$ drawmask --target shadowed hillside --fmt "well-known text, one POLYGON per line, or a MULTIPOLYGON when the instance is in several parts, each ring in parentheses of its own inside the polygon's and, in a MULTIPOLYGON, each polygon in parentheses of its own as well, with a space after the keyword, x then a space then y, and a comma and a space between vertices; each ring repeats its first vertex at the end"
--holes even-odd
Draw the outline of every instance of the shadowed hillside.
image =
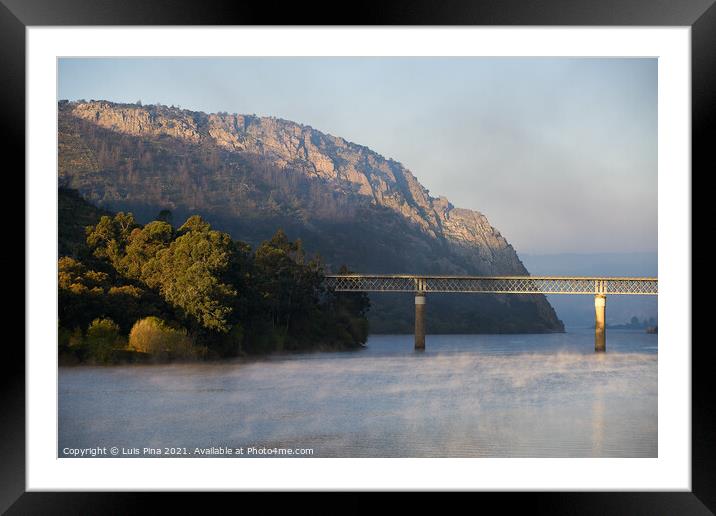
POLYGON ((58 252, 60 256, 82 257, 88 253, 85 242, 86 234, 86 227, 97 223, 102 215, 110 215, 109 211, 100 209, 88 202, 75 190, 60 187, 58 191, 58 252))

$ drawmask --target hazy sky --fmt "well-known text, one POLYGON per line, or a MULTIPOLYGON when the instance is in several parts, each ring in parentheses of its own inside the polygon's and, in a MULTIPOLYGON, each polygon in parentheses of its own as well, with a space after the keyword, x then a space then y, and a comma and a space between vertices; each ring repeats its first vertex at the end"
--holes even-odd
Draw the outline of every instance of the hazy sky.
POLYGON ((657 59, 489 58, 130 58, 60 59, 58 94, 59 99, 103 99, 121 102, 159 103, 208 112, 224 111, 285 118, 372 148, 381 154, 404 164, 434 196, 446 195, 455 206, 481 210, 520 253, 657 251, 657 59))

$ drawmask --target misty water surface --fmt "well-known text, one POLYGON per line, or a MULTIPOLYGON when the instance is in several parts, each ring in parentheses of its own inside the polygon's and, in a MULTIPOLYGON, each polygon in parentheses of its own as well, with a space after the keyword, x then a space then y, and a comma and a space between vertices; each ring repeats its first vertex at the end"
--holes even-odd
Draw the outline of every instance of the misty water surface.
POLYGON ((188 447, 249 447, 312 448, 314 457, 657 457, 657 336, 635 331, 608 330, 607 354, 593 354, 593 330, 574 330, 565 334, 527 335, 428 336, 426 353, 414 353, 412 336, 371 336, 365 350, 342 353, 319 353, 273 357, 264 360, 178 365, 102 367, 61 367, 59 373, 59 456, 65 447, 188 447))

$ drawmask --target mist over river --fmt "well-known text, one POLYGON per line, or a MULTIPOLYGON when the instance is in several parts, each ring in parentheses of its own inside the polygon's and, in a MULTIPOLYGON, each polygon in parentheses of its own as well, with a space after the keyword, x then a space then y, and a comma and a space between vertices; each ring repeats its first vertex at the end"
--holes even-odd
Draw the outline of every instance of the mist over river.
POLYGON ((120 456, 146 456, 145 448, 162 451, 170 447, 181 456, 199 456, 195 449, 228 448, 245 450, 243 457, 267 456, 271 454, 247 453, 249 449, 310 449, 312 457, 657 457, 657 336, 637 331, 607 329, 607 353, 595 355, 593 329, 572 329, 563 334, 521 335, 428 335, 424 354, 413 352, 413 335, 371 335, 365 349, 353 352, 283 355, 260 359, 191 364, 59 367, 59 456, 74 456, 81 449, 118 447, 120 456))

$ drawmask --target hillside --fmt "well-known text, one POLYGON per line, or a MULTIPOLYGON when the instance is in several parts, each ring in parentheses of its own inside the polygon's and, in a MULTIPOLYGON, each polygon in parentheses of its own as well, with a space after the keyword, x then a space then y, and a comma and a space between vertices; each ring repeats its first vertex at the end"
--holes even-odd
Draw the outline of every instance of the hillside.
MULTIPOLYGON (((285 229, 290 238, 301 238, 308 252, 318 252, 333 271, 344 263, 357 272, 509 275, 528 273, 512 247, 481 213, 454 207, 445 197, 432 197, 407 168, 364 147, 287 120, 242 115, 208 114, 160 106, 144 106, 98 102, 59 102, 59 174, 61 184, 76 189, 91 203, 103 209, 131 211, 141 220, 151 220, 161 209, 169 209, 179 224, 190 214, 199 213, 218 228, 254 245, 270 237, 278 226, 285 229)), ((429 300, 428 323, 430 332, 562 331, 561 323, 544 296, 433 296, 429 300)), ((371 325, 375 332, 409 332, 412 328, 412 300, 410 296, 372 295, 371 325)))
POLYGON ((86 235, 85 230, 87 226, 96 224, 102 215, 110 215, 108 211, 98 208, 88 202, 75 190, 64 188, 59 188, 58 193, 58 255, 63 256, 80 257, 87 253, 85 242, 86 235))

